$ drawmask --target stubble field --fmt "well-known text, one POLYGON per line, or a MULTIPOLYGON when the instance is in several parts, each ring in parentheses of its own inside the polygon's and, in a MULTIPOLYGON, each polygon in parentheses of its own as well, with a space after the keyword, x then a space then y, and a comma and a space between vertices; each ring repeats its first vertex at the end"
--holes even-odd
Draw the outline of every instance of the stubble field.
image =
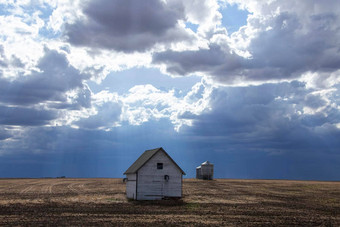
POLYGON ((219 179, 211 181, 204 181, 192 179, 185 179, 183 185, 183 199, 178 201, 167 200, 163 201, 147 202, 128 201, 125 197, 125 183, 120 179, 69 179, 0 179, 0 225, 32 226, 61 225, 89 225, 144 226, 158 226, 162 225, 191 226, 209 225, 214 226, 292 226, 296 225, 305 226, 340 226, 340 182, 285 181, 281 180, 237 180, 219 179))

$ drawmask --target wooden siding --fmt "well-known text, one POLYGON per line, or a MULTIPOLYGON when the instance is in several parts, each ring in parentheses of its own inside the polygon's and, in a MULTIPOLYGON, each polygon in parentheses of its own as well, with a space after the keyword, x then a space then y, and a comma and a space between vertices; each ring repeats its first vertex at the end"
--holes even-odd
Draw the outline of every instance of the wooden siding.
POLYGON ((161 199, 164 197, 181 197, 182 193, 182 173, 172 161, 166 156, 164 152, 160 151, 152 157, 144 166, 140 168, 138 172, 137 199, 140 200, 150 200, 161 199), (163 169, 157 169, 157 163, 163 163, 163 169), (169 176, 169 180, 167 182, 164 178, 165 174, 169 176))
POLYGON ((136 199, 136 183, 137 177, 136 179, 136 174, 127 174, 126 192, 127 198, 132 199, 136 199))

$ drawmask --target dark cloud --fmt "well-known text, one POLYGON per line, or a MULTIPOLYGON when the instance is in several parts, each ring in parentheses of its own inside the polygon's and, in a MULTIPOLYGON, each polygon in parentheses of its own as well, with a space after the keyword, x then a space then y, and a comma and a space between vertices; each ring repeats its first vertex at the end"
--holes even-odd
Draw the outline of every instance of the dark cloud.
MULTIPOLYGON (((311 16, 309 23, 299 20, 298 15, 287 13, 282 13, 277 16, 268 24, 272 29, 268 31, 261 32, 258 37, 252 40, 249 51, 252 53, 255 66, 277 69, 281 69, 282 73, 276 74, 277 78, 288 78, 307 71, 328 72, 339 69, 340 58, 340 54, 338 50, 340 33, 338 28, 333 29, 330 25, 336 24, 338 19, 336 15, 332 14, 311 16)), ((262 75, 258 74, 255 79, 262 79, 271 78, 269 74, 262 75)))
POLYGON ((325 106, 326 102, 324 99, 323 99, 318 95, 314 95, 310 94, 312 95, 307 95, 305 99, 305 105, 314 109, 318 108, 319 107, 325 106))
POLYGON ((8 130, 4 129, 0 126, 0 141, 5 140, 12 137, 12 135, 8 130))
POLYGON ((83 12, 86 16, 86 20, 79 20, 72 24, 66 24, 64 34, 68 42, 74 45, 96 48, 111 49, 124 52, 143 51, 148 49, 159 43, 164 44, 188 39, 189 38, 184 29, 178 27, 178 20, 185 19, 184 10, 182 4, 175 4, 165 3, 159 0, 149 0, 145 1, 133 0, 92 0, 83 5, 83 12))
POLYGON ((97 106, 97 114, 91 116, 87 118, 83 118, 76 122, 74 123, 81 128, 86 129, 105 129, 112 128, 116 122, 120 120, 119 118, 122 111, 122 104, 118 102, 114 102, 110 101, 103 104, 99 106, 97 106))
MULTIPOLYGON (((283 12, 273 17, 268 19, 264 22, 256 18, 248 19, 248 26, 252 26, 260 31, 251 41, 247 50, 253 56, 250 58, 244 58, 239 56, 235 53, 225 44, 210 44, 209 49, 201 49, 194 51, 173 51, 169 50, 154 54, 153 61, 156 64, 164 64, 168 72, 172 74, 185 75, 197 72, 202 72, 212 76, 217 81, 228 83, 236 80, 255 81, 281 80, 285 79, 298 78, 303 72, 333 72, 340 69, 340 53, 339 51, 340 41, 339 17, 335 13, 319 14, 313 15, 304 20, 294 13, 283 12)), ((241 33, 244 32, 241 28, 241 33)))
MULTIPOLYGON (((306 103, 310 103, 309 98, 305 99, 311 91, 307 89, 300 83, 295 82, 291 83, 269 84, 258 86, 239 88, 220 88, 215 90, 211 97, 211 105, 212 111, 195 117, 193 127, 184 129, 194 138, 196 137, 209 144, 214 143, 226 151, 247 150, 273 152, 312 152, 321 151, 334 153, 339 152, 340 142, 336 138, 340 135, 340 131, 334 124, 339 123, 340 116, 340 112, 337 108, 328 106, 326 103, 317 101, 311 105, 314 109, 323 106, 327 109, 325 111, 312 114, 304 113, 304 108, 306 103)), ((339 105, 336 101, 334 104, 339 105)))
MULTIPOLYGON (((61 127, 30 127, 20 133, 14 140, 10 140, 0 143, 0 177, 24 177, 59 176, 64 175, 68 177, 97 177, 101 176, 112 177, 122 177, 124 171, 140 154, 144 150, 155 147, 169 147, 169 138, 176 139, 178 147, 182 142, 179 135, 173 130, 170 122, 165 120, 154 122, 149 122, 140 127, 126 125, 115 129, 111 131, 80 129, 75 129, 67 126, 61 127), (19 168, 12 168, 14 163, 18 164, 19 168)), ((179 159, 180 153, 176 149, 169 148, 173 158, 181 164, 184 163, 179 159)))
POLYGON ((37 126, 44 125, 48 124, 50 120, 57 118, 57 114, 55 111, 39 110, 32 108, 12 107, 0 106, 0 125, 6 125, 27 126, 37 126))
MULTIPOLYGON (((41 103, 48 101, 59 101, 64 102, 66 98, 65 92, 76 89, 85 89, 79 92, 85 92, 89 89, 83 85, 83 81, 90 76, 82 74, 76 69, 70 65, 65 55, 61 54, 54 50, 45 49, 45 54, 39 61, 37 67, 39 71, 32 72, 31 75, 21 76, 11 81, 0 76, 0 102, 4 103, 20 105, 27 105, 41 103)), ((81 105, 87 106, 89 104, 80 99, 81 105)))
MULTIPOLYGON (((225 134, 211 136, 202 134, 203 129, 196 132, 198 124, 192 128, 188 127, 185 131, 175 132, 170 121, 166 119, 158 121, 151 120, 139 126, 126 125, 116 128, 111 131, 74 129, 69 127, 32 127, 20 133, 20 137, 15 140, 9 140, 2 143, 6 149, 5 154, 0 157, 0 177, 34 177, 66 175, 68 177, 123 177, 123 173, 134 160, 146 149, 162 146, 186 172, 188 177, 195 177, 195 167, 205 160, 211 160, 215 165, 215 171, 216 177, 225 178, 261 178, 327 180, 339 180, 339 158, 337 153, 329 152, 329 147, 335 147, 338 143, 335 139, 339 135, 337 131, 326 125, 319 129, 318 135, 330 136, 334 138, 325 138, 324 144, 329 143, 324 147, 320 148, 318 153, 314 149, 309 149, 308 142, 316 138, 301 141, 301 137, 297 137, 295 144, 301 144, 296 149, 283 152, 274 155, 262 150, 275 146, 279 143, 283 144, 290 137, 285 137, 285 133, 290 136, 291 131, 286 131, 276 135, 278 140, 271 140, 271 144, 255 147, 255 137, 251 141, 241 134, 233 140, 225 134), (305 146, 308 152, 301 152, 301 146, 305 146)), ((216 124, 206 128, 206 130, 220 130, 225 122, 221 120, 220 125, 216 124)), ((258 137, 259 141, 258 145, 263 139, 258 137)), ((204 117, 198 119, 204 122, 204 117)))
POLYGON ((75 110, 79 110, 83 108, 89 108, 92 106, 91 99, 92 94, 90 89, 89 88, 86 84, 83 84, 83 87, 75 90, 76 94, 73 98, 72 96, 72 100, 71 102, 67 102, 49 103, 48 106, 49 108, 62 109, 75 110))
POLYGON ((241 57, 236 54, 230 53, 226 53, 220 46, 215 44, 211 44, 208 49, 201 49, 197 51, 174 51, 170 50, 153 54, 153 63, 158 64, 165 64, 169 73, 177 75, 185 75, 196 72, 204 72, 214 76, 219 75, 225 71, 223 80, 231 80, 235 77, 239 75, 246 66, 248 61, 241 57))
POLYGON ((0 109, 0 124, 5 125, 28 126, 40 126, 49 124, 51 120, 57 119, 66 113, 59 111, 64 109, 73 110, 79 110, 91 107, 91 91, 84 82, 90 75, 81 73, 76 69, 70 65, 65 55, 54 50, 46 49, 44 55, 38 62, 36 71, 32 71, 31 74, 23 76, 19 75, 14 79, 6 78, 0 75, 0 109), (71 97, 68 92, 72 93, 71 97))

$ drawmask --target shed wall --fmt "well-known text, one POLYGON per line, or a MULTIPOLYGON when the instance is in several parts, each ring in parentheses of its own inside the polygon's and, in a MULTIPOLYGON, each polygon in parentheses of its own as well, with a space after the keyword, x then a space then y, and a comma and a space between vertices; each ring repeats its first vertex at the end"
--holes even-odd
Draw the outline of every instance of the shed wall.
POLYGON ((168 157, 164 152, 160 151, 153 156, 143 167, 138 170, 137 200, 150 200, 161 199, 164 197, 182 197, 182 173, 177 167, 168 157), (157 169, 157 163, 163 163, 163 169, 157 169), (163 179, 165 175, 169 176, 168 180, 163 179))
POLYGON ((127 198, 132 199, 136 199, 136 179, 137 175, 135 174, 128 174, 126 175, 127 177, 126 190, 126 194, 127 198))

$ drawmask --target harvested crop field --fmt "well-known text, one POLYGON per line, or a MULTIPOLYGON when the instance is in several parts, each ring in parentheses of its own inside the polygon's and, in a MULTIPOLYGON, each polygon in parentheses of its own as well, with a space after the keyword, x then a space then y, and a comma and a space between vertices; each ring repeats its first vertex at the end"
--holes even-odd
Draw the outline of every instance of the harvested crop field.
POLYGON ((49 225, 77 225, 158 226, 162 225, 191 226, 195 225, 228 226, 242 225, 253 226, 259 225, 264 226, 290 226, 294 225, 309 226, 340 226, 340 182, 325 182, 270 180, 237 180, 219 179, 211 181, 204 181, 192 179, 185 179, 183 185, 183 199, 177 201, 167 200, 163 201, 147 202, 128 201, 125 197, 125 183, 120 179, 0 179, 0 225, 30 225, 34 226, 49 225))

